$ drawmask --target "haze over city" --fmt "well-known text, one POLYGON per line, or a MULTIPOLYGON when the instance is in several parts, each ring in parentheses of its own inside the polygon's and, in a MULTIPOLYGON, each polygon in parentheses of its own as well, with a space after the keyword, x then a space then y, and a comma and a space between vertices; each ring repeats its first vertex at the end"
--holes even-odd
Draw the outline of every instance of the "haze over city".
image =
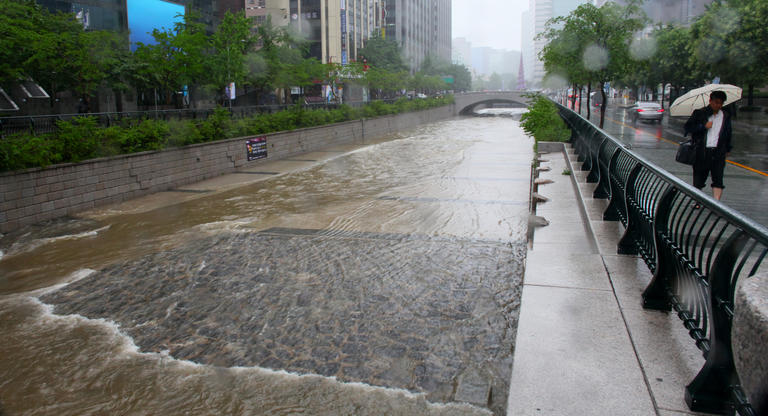
POLYGON ((460 0, 452 0, 452 26, 453 38, 465 38, 478 48, 484 46, 497 49, 516 50, 521 50, 521 25, 522 13, 529 9, 528 0, 478 0, 474 1, 460 0))

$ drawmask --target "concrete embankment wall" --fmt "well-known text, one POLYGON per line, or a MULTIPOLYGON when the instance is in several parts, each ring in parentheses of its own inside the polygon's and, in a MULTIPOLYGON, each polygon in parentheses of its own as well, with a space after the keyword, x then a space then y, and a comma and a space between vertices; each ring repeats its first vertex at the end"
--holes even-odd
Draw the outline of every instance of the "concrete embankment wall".
POLYGON ((159 191, 163 191, 235 171, 261 162, 282 158, 331 146, 347 144, 364 144, 369 140, 427 123, 448 119, 454 116, 455 110, 452 105, 423 111, 367 119, 264 135, 267 139, 267 157, 249 162, 246 155, 246 140, 257 136, 242 137, 172 149, 91 160, 75 164, 64 164, 43 168, 0 174, 0 233, 10 232, 22 226, 69 215, 95 207, 123 201, 159 191))

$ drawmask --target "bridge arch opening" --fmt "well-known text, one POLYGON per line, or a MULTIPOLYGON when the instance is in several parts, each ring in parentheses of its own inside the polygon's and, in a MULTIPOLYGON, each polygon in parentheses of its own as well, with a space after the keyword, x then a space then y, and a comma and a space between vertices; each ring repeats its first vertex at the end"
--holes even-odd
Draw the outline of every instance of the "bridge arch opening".
POLYGON ((528 105, 517 100, 498 98, 493 98, 475 102, 462 108, 459 112, 460 115, 474 115, 478 110, 486 108, 496 108, 500 107, 509 108, 527 108, 528 105))

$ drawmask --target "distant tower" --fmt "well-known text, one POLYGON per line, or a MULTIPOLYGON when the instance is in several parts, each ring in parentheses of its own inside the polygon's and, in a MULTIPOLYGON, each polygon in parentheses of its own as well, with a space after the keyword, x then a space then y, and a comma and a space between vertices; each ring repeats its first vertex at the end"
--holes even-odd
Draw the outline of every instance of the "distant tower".
POLYGON ((519 69, 518 73, 517 88, 518 92, 526 89, 525 78, 523 60, 523 58, 521 54, 519 69))

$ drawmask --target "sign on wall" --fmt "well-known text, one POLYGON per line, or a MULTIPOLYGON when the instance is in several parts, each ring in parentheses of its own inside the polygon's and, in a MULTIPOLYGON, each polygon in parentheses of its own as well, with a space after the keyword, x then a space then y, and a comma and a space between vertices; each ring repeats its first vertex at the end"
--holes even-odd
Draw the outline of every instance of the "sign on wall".
POLYGON ((247 160, 251 161, 267 157, 267 143, 266 136, 262 136, 258 137, 252 138, 246 141, 247 160))

